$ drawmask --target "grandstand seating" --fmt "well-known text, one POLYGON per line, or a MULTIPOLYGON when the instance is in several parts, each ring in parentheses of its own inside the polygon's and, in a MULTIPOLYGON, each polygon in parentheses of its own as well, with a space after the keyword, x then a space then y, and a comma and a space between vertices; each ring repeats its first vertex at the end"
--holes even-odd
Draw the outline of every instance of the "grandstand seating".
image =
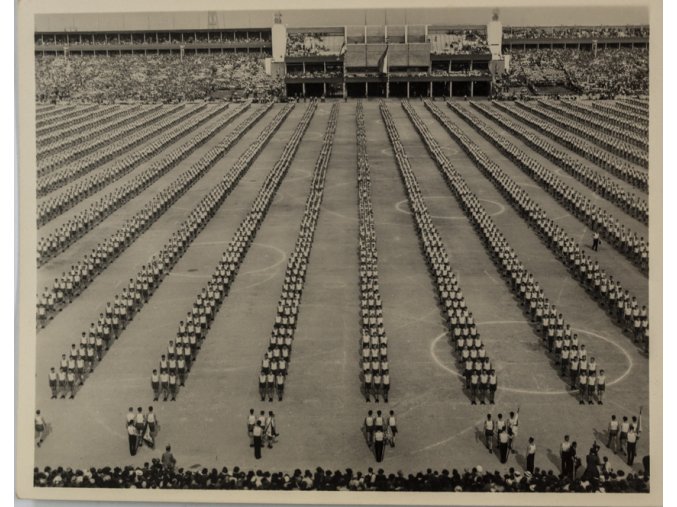
POLYGON ((222 54, 172 55, 121 55, 109 57, 96 56, 36 57, 36 96, 39 101, 62 100, 76 100, 80 102, 103 102, 110 103, 119 101, 174 102, 178 100, 205 100, 217 89, 234 89, 243 95, 254 97, 260 100, 268 100, 280 94, 282 83, 279 79, 266 75, 260 54, 242 54, 226 53, 222 54))

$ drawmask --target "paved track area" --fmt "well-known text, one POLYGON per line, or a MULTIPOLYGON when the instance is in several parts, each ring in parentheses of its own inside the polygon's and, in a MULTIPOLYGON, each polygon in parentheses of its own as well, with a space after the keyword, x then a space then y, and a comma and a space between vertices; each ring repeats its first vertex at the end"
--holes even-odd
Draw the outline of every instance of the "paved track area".
MULTIPOLYGON (((561 378, 443 179, 398 100, 388 100, 389 107, 432 216, 450 256, 450 261, 498 373, 499 387, 496 406, 471 406, 466 397, 418 242, 395 161, 376 101, 364 102, 385 327, 389 337, 391 382, 390 404, 367 404, 360 392, 360 343, 358 282, 355 102, 340 103, 337 129, 303 295, 284 402, 259 402, 257 383, 259 364, 268 342, 287 261, 297 235, 312 172, 321 147, 332 103, 320 103, 268 214, 209 333, 177 402, 152 402, 150 375, 196 295, 206 282, 307 107, 299 103, 227 199, 72 400, 51 400, 46 374, 119 289, 162 246, 193 207, 217 183, 282 106, 276 105, 202 178, 37 335, 37 402, 52 430, 35 454, 35 466, 93 466, 143 464, 170 443, 180 467, 235 467, 287 470, 321 467, 365 469, 376 464, 360 430, 367 409, 395 409, 400 437, 381 465, 387 472, 482 466, 492 470, 525 465, 526 440, 533 435, 538 446, 536 466, 559 470, 558 448, 564 434, 579 442, 579 454, 585 454, 593 440, 604 442, 610 414, 634 416, 643 405, 643 428, 635 468, 639 470, 649 442, 648 360, 595 303, 419 101, 411 103, 529 270, 533 273, 607 373, 608 385, 604 406, 580 406, 561 378), (517 451, 504 466, 482 446, 481 423, 488 412, 505 414, 520 407, 520 431, 515 443, 517 451), (142 447, 135 457, 129 457, 125 424, 127 408, 153 404, 161 425, 155 452, 142 447), (280 437, 277 445, 255 461, 245 430, 248 409, 275 410, 280 437)), ((39 269, 39 288, 44 287, 156 194, 224 137, 249 113, 244 113, 191 155, 58 256, 39 269)), ((571 235, 589 246, 592 232, 446 106, 443 112, 459 126, 571 235)), ((646 304, 648 298, 648 279, 605 242, 598 252, 587 251, 646 304)), ((573 179, 494 122, 481 118, 573 187, 647 237, 647 228, 573 179)), ((43 235, 124 180, 106 187, 38 232, 43 235)), ((614 469, 630 470, 621 457, 602 446, 614 469)), ((185 138, 181 139, 124 177, 130 179, 185 138)))

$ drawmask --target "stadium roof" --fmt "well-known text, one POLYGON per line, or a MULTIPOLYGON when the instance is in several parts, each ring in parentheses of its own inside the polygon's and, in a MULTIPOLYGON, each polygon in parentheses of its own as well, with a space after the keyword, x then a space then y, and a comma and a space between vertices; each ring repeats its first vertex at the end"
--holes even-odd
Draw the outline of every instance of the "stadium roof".
MULTIPOLYGON (((170 30, 248 28, 267 28, 273 24, 274 10, 253 11, 205 11, 89 14, 38 14, 35 18, 35 32, 77 31, 170 30)), ((291 27, 312 27, 352 25, 404 25, 444 25, 461 26, 486 24, 491 18, 493 8, 448 8, 382 9, 350 9, 282 10, 282 22, 291 27)), ((560 26, 584 25, 637 25, 648 24, 648 9, 640 6, 627 6, 622 9, 592 6, 582 10, 578 7, 546 7, 537 9, 524 7, 502 8, 499 17, 505 26, 552 26, 555 19, 560 26)))

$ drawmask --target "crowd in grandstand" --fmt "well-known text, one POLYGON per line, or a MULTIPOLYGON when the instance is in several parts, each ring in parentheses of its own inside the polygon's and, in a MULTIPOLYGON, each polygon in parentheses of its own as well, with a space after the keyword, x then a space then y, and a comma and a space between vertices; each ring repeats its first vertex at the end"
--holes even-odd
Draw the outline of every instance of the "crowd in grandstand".
POLYGON ((431 54, 489 54, 489 49, 484 31, 469 29, 466 30, 451 30, 446 33, 437 33, 427 35, 427 41, 431 44, 431 54))
POLYGON ((503 27, 503 39, 596 39, 613 38, 642 37, 644 38, 649 36, 649 26, 629 26, 611 27, 607 26, 591 27, 503 27))
POLYGON ((612 98, 618 95, 625 95, 648 94, 649 84, 649 50, 637 48, 633 49, 608 49, 598 50, 596 55, 584 51, 566 50, 561 50, 560 60, 572 83, 583 93, 601 98, 612 98))
POLYGON ((176 55, 121 55, 108 57, 96 56, 55 56, 36 57, 36 96, 38 101, 71 100, 108 103, 120 101, 170 102, 182 100, 205 100, 216 90, 233 90, 240 95, 266 100, 280 95, 283 87, 282 80, 266 75, 261 54, 222 54, 176 55))
POLYGON ((341 70, 319 70, 315 71, 298 71, 288 72, 287 75, 288 77, 296 79, 308 79, 327 78, 331 78, 342 77, 343 73, 341 70))
POLYGON ((191 32, 183 34, 183 40, 180 35, 175 34, 171 35, 165 33, 131 34, 96 34, 70 35, 67 40, 65 35, 35 37, 35 46, 52 45, 68 46, 85 45, 89 46, 94 45, 100 46, 113 45, 138 45, 161 44, 205 44, 240 43, 244 44, 262 42, 267 40, 251 33, 247 35, 241 34, 232 34, 228 33, 223 35, 219 32, 211 33, 196 33, 191 32))
POLYGON ((595 98, 612 98, 619 95, 628 95, 647 94, 649 78, 648 59, 648 50, 639 48, 624 49, 601 49, 595 52, 571 49, 537 49, 515 50, 511 51, 510 69, 505 78, 508 86, 525 85, 536 91, 534 87, 557 86, 565 86, 595 98))
POLYGON ((543 49, 536 49, 534 50, 519 50, 511 52, 510 69, 506 78, 517 83, 522 82, 527 85, 537 86, 553 86, 564 85, 568 83, 568 78, 564 71, 560 60, 561 50, 543 49))
POLYGON ((286 56, 307 56, 330 55, 337 55, 341 52, 345 40, 343 35, 334 35, 327 33, 306 33, 290 32, 287 35, 286 50, 286 56))
POLYGON ((195 471, 164 465, 159 458, 141 466, 107 467, 84 469, 57 467, 34 468, 34 486, 41 487, 84 488, 189 489, 269 490, 371 491, 395 491, 494 492, 528 492, 544 493, 565 492, 648 493, 650 486, 648 471, 627 474, 621 470, 615 471, 608 466, 600 467, 599 475, 591 477, 579 477, 573 480, 563 478, 551 470, 535 468, 534 473, 511 469, 503 473, 497 470, 492 473, 480 466, 462 470, 428 470, 406 474, 402 471, 386 474, 383 469, 374 470, 370 468, 364 473, 350 469, 333 471, 318 468, 314 471, 297 469, 292 472, 272 472, 261 470, 241 470, 237 465, 231 469, 224 467, 220 470, 203 468, 195 471))

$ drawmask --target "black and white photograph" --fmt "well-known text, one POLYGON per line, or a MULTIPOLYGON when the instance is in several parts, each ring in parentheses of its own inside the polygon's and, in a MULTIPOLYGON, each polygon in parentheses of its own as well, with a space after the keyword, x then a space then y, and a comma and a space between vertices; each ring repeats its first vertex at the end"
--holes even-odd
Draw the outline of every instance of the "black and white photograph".
POLYGON ((19 440, 16 459, 19 496, 28 498, 301 503, 496 504, 503 502, 653 505, 662 498, 662 218, 661 111, 662 5, 658 2, 510 4, 495 3, 397 4, 351 2, 300 8, 281 2, 262 9, 236 2, 172 4, 81 2, 75 10, 51 1, 19 5, 19 266, 19 440))

